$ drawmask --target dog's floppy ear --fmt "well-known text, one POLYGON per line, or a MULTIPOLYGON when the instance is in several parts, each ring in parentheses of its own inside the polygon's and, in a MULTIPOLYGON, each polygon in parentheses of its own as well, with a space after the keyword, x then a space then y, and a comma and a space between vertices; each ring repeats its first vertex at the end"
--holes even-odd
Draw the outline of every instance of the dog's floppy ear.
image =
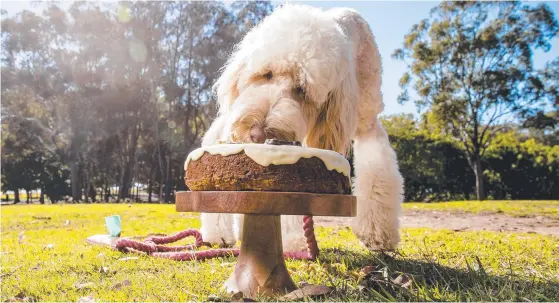
POLYGON ((240 73, 246 65, 246 63, 238 47, 231 55, 222 69, 221 74, 213 86, 214 95, 216 95, 220 113, 228 112, 230 107, 240 94, 237 87, 239 79, 240 73))
POLYGON ((381 91, 381 84, 382 64, 380 54, 373 34, 366 20, 356 10, 348 8, 336 8, 326 11, 339 25, 352 43, 355 53, 355 65, 357 81, 359 88, 359 98, 357 111, 359 116, 359 132, 363 133, 372 129, 378 115, 384 108, 381 91))
POLYGON ((320 110, 315 124, 312 128, 305 140, 306 146, 337 151, 345 156, 350 146, 351 133, 355 127, 355 104, 357 97, 358 88, 353 77, 349 76, 335 89, 329 92, 327 99, 320 110))

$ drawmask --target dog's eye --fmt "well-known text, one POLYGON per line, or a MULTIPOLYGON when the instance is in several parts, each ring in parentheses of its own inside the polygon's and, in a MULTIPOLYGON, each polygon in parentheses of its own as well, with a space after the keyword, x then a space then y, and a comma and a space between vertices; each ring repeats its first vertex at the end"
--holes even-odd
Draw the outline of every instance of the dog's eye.
POLYGON ((298 96, 302 98, 305 96, 305 90, 300 86, 298 86, 294 88, 294 93, 298 96))
POLYGON ((270 80, 273 78, 273 75, 271 71, 268 72, 263 75, 265 79, 270 80))

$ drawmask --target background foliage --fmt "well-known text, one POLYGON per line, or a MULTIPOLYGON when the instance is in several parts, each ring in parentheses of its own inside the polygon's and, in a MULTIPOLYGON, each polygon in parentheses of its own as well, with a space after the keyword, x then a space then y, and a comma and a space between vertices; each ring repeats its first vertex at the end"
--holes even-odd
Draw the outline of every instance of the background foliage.
POLYGON ((411 82, 419 97, 414 100, 418 108, 429 108, 432 123, 436 123, 441 130, 455 138, 475 176, 476 197, 481 200, 486 197, 485 155, 500 133, 506 131, 505 124, 529 117, 532 126, 542 126, 546 123, 551 127, 557 124, 556 114, 559 103, 557 60, 551 62, 541 71, 534 67, 532 56, 534 50, 549 51, 552 39, 557 36, 559 25, 550 8, 544 4, 534 5, 513 1, 502 2, 470 1, 442 2, 431 10, 430 16, 414 26, 404 38, 403 47, 394 52, 393 57, 405 61, 409 71, 402 76, 400 84, 404 89, 399 98, 401 102, 410 101, 408 90, 411 82), (545 114, 550 107, 555 119, 545 114))
MULTIPOLYGON (((398 115, 383 119, 398 157, 401 171, 405 179, 405 201, 443 201, 476 199, 475 177, 466 158, 466 155, 455 138, 441 134, 432 116, 427 113, 421 119, 415 120, 409 115, 398 115)), ((506 126, 494 137, 493 142, 483 158, 483 177, 486 183, 486 192, 489 199, 557 199, 559 195, 559 145, 546 144, 549 140, 555 140, 556 135, 552 133, 539 138, 536 130, 527 129, 517 125, 506 126)))
MULTIPOLYGON (((86 202, 134 200, 172 202, 174 190, 185 190, 183 162, 189 152, 199 146, 201 137, 215 115, 216 108, 211 88, 229 52, 247 31, 273 10, 270 2, 118 2, 76 2, 66 11, 51 3, 43 3, 44 11, 39 15, 26 10, 12 17, 2 12, 1 96, 2 100, 2 192, 15 191, 15 195, 1 197, 20 202, 19 190, 26 191, 25 199, 30 200, 32 190, 41 189, 40 201, 59 201, 63 198, 86 202)), ((403 100, 411 100, 408 90, 413 88, 420 97, 416 102, 422 108, 420 117, 400 115, 383 118, 406 181, 406 201, 425 201, 480 198, 479 184, 484 197, 495 199, 559 199, 559 57, 540 70, 534 68, 531 59, 533 48, 549 49, 549 40, 556 38, 558 26, 554 16, 545 5, 524 5, 517 2, 446 2, 434 8, 430 17, 413 28, 394 57, 407 61, 411 71, 402 77, 403 100)))

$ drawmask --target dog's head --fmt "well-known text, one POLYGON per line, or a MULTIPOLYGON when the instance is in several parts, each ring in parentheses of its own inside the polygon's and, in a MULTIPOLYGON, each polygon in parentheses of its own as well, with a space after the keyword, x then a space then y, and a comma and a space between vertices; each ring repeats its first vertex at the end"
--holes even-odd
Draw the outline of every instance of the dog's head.
POLYGON ((339 25, 326 14, 318 9, 299 5, 286 5, 278 9, 250 31, 234 50, 214 87, 220 108, 220 114, 227 117, 226 127, 230 130, 229 139, 235 142, 255 142, 260 143, 267 139, 295 140, 303 142, 305 146, 329 149, 345 154, 350 143, 348 134, 356 125, 355 108, 358 100, 359 92, 355 76, 355 49, 339 25))

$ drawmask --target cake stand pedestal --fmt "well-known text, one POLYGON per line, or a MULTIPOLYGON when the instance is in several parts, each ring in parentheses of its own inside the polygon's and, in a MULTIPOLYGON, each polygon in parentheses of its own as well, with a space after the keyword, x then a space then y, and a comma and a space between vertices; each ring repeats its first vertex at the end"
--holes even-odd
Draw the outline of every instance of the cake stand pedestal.
POLYGON ((321 194, 288 192, 236 191, 182 191, 176 193, 176 212, 230 213, 245 214, 242 231, 240 253, 234 271, 224 286, 227 292, 233 293, 242 292, 246 296, 254 297, 259 294, 272 295, 279 295, 294 291, 296 287, 287 270, 283 254, 280 215, 291 215, 334 216, 356 217, 356 197, 351 195, 321 194))

